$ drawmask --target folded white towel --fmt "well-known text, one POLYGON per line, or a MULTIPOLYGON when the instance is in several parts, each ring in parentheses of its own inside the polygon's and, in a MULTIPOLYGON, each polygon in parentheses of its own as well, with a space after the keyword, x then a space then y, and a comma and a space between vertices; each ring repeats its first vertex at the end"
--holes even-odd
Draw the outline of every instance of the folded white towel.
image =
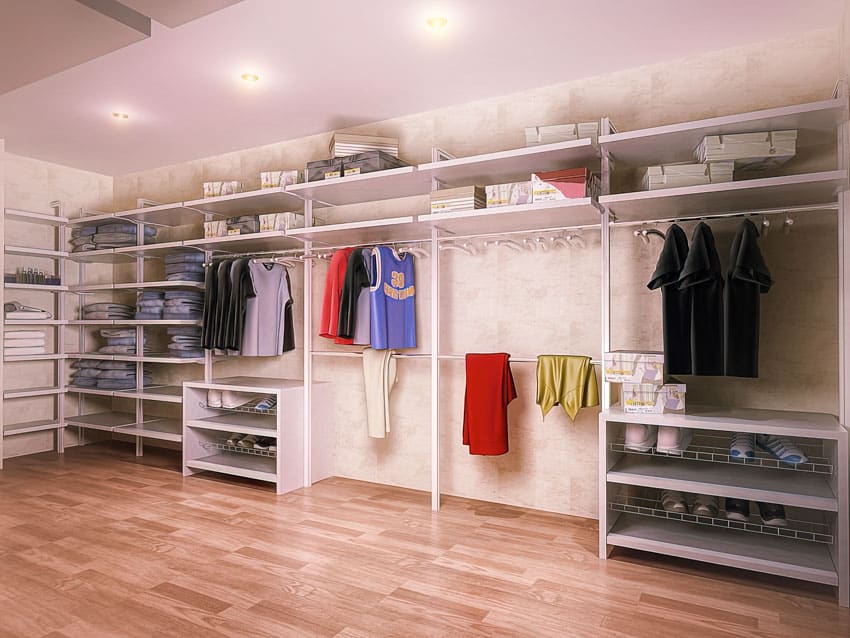
POLYGON ((40 312, 34 311, 26 311, 21 310, 17 311, 5 312, 6 319, 25 320, 46 320, 52 318, 52 314, 45 311, 40 312))
POLYGON ((33 347, 46 347, 46 339, 42 336, 41 338, 27 339, 11 339, 13 340, 4 339, 4 349, 9 349, 33 347))
POLYGON ((8 330, 4 332, 4 340, 28 339, 37 338, 45 338, 45 332, 41 330, 8 330))
POLYGON ((5 348, 5 356, 20 356, 31 355, 46 354, 46 349, 43 347, 25 347, 5 348))

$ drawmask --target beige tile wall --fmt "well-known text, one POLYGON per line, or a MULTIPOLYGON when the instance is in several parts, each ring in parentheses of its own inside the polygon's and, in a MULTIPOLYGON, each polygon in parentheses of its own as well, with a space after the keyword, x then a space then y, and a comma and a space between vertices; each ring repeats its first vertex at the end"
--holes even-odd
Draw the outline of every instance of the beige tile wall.
MULTIPOLYGON (((606 115, 622 130, 827 98, 839 73, 839 28, 800 35, 378 122, 351 131, 399 136, 403 157, 412 162, 428 161, 434 145, 459 155, 523 146, 525 126, 587 120, 606 115)), ((600 249, 598 232, 584 232, 588 247, 520 255, 491 247, 475 258, 451 252, 442 255, 442 351, 453 353, 505 350, 520 355, 566 352, 600 356, 600 249)), ((790 236, 772 231, 762 245, 778 284, 765 297, 761 380, 691 381, 691 397, 743 405, 832 411, 836 409, 837 336, 834 220, 828 216, 799 220, 790 236)), ((513 365, 520 396, 510 407, 511 452, 496 458, 470 456, 460 442, 464 377, 461 361, 442 364, 441 427, 442 486, 447 493, 592 517, 596 515, 596 410, 583 410, 574 424, 557 408, 543 421, 534 400, 534 364, 513 365)), ((359 359, 314 358, 316 379, 335 381, 336 474, 428 490, 430 478, 429 373, 426 361, 402 360, 399 364, 399 383, 392 396, 393 431, 386 440, 367 439, 362 375, 359 359)), ((302 167, 306 161, 326 156, 328 133, 117 177, 113 180, 115 209, 133 208, 138 197, 168 202, 200 197, 203 180, 239 179, 256 189, 260 170, 302 167)), ((661 344, 659 295, 644 288, 660 248, 656 237, 649 246, 635 240, 628 228, 614 231, 614 347, 658 348, 661 344)), ((216 375, 244 374, 301 377, 301 350, 277 359, 239 360, 216 364, 216 375)), ((328 222, 425 212, 425 198, 328 210, 328 222)), ((429 258, 417 261, 419 352, 429 352, 429 258)), ((313 265, 313 316, 319 316, 326 264, 313 265)), ((722 254, 728 247, 732 222, 714 224, 722 254)), ((302 297, 301 271, 294 274, 299 340, 302 297)), ((316 337, 316 349, 338 348, 316 337)), ((181 373, 163 370, 177 381, 181 373)))

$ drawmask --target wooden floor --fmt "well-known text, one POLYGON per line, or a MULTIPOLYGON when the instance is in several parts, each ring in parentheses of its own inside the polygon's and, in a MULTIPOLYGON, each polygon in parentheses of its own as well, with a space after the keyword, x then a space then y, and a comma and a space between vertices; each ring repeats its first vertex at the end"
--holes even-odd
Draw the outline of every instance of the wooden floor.
POLYGON ((492 636, 623 637, 802 636, 824 638, 850 636, 850 613, 834 604, 833 590, 642 554, 621 552, 606 562, 596 559, 596 522, 450 497, 439 514, 432 513, 424 493, 341 479, 326 480, 310 489, 279 497, 261 485, 202 477, 182 478, 175 453, 150 451, 139 461, 126 444, 104 444, 69 450, 61 461, 53 453, 9 460, 0 480, 0 637, 53 638, 338 636, 342 637, 492 636))

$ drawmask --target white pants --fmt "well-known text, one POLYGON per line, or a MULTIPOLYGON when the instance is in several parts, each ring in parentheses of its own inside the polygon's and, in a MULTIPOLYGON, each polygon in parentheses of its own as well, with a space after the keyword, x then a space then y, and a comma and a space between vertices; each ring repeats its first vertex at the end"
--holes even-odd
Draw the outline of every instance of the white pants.
POLYGON ((363 352, 363 364, 367 413, 368 436, 375 438, 385 438, 390 429, 390 417, 389 398, 392 390, 397 381, 397 363, 395 359, 393 350, 375 350, 366 348, 363 352))

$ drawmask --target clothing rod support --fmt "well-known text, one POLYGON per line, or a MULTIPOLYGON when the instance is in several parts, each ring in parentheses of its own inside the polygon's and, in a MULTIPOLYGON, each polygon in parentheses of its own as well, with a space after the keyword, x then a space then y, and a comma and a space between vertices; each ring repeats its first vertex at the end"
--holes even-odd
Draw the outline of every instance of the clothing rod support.
POLYGON ((837 211, 838 203, 770 209, 762 209, 742 211, 733 211, 675 218, 621 222, 611 221, 611 227, 625 227, 669 223, 676 223, 728 218, 775 215, 784 215, 802 212, 814 212, 837 211))

